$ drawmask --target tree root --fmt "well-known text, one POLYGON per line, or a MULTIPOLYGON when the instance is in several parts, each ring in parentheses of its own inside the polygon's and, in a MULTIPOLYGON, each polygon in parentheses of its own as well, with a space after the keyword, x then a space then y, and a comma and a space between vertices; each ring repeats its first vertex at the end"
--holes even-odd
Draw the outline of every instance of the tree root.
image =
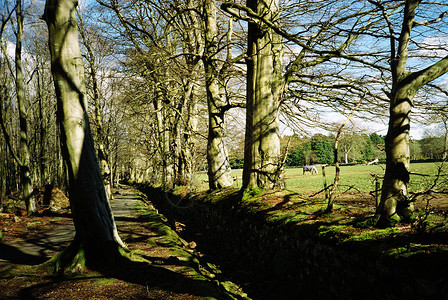
POLYGON ((81 275, 86 268, 102 272, 113 269, 113 268, 118 262, 129 259, 121 250, 119 245, 115 243, 108 243, 99 249, 90 246, 80 242, 79 238, 75 237, 71 244, 65 249, 52 258, 49 262, 53 266, 54 274, 60 276, 69 277, 81 275))

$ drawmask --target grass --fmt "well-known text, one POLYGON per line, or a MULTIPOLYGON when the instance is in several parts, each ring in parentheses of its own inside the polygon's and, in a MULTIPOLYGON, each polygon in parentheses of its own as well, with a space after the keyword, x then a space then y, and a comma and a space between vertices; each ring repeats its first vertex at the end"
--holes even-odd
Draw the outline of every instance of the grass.
MULTIPOLYGON (((351 188, 357 190, 362 193, 367 193, 375 189, 374 177, 371 174, 383 176, 385 165, 356 165, 354 166, 341 166, 341 178, 339 183, 341 191, 351 188)), ((302 168, 285 168, 286 189, 305 195, 309 195, 317 192, 323 189, 323 182, 322 169, 318 167, 319 175, 312 175, 308 173, 303 176, 302 168)), ((420 174, 435 175, 441 163, 413 163, 411 166, 411 172, 420 174)), ((410 191, 415 192, 421 190, 430 185, 435 177, 425 177, 411 174, 410 191)), ((208 187, 206 172, 196 173, 196 178, 195 185, 198 190, 206 190, 208 187)), ((332 165, 325 168, 327 185, 330 185, 334 181, 335 169, 332 165)), ((232 170, 233 177, 236 178, 233 187, 241 187, 242 179, 242 169, 232 170)))
MULTIPOLYGON (((350 290, 358 287, 369 294, 371 289, 379 293, 370 298, 381 298, 380 293, 389 294, 390 278, 406 275, 406 286, 399 288, 407 291, 402 298, 414 298, 421 277, 426 278, 426 268, 435 269, 440 272, 430 272, 427 282, 440 282, 440 278, 445 278, 446 271, 437 267, 447 261, 446 222, 443 217, 430 214, 423 225, 424 231, 419 230, 419 224, 399 224, 395 228, 375 229, 373 200, 358 204, 358 194, 352 195, 336 203, 332 213, 325 213, 326 204, 321 195, 311 198, 303 197, 291 189, 321 189, 322 175, 302 175, 300 169, 286 169, 288 190, 250 190, 242 196, 237 187, 223 189, 206 193, 200 192, 190 194, 192 205, 190 210, 172 205, 173 213, 191 230, 189 234, 200 245, 208 245, 201 250, 204 255, 215 257, 217 264, 225 265, 225 271, 234 270, 238 280, 239 274, 254 281, 247 283, 247 293, 255 299, 261 289, 265 298, 294 299, 310 295, 314 298, 332 298, 315 296, 314 290, 318 290, 319 282, 325 282, 326 290, 350 290)), ((380 166, 343 166, 342 176, 361 190, 368 192, 373 185, 370 173, 382 174, 383 170, 380 166)), ((185 260, 177 259, 212 281, 218 275, 203 264, 204 272, 198 272, 202 270, 195 257, 185 260)), ((436 164, 413 164, 412 173, 436 174, 436 164)), ((440 298, 437 293, 446 291, 444 282, 442 290, 434 284, 432 299, 440 298)), ((174 258, 184 256, 185 249, 169 254, 174 258)), ((173 194, 181 199, 186 195, 179 188, 173 194)), ((412 176, 413 183, 417 186, 421 177, 412 176)), ((334 176, 334 167, 328 167, 328 176, 334 176)), ((236 176, 242 171, 233 171, 236 176)))

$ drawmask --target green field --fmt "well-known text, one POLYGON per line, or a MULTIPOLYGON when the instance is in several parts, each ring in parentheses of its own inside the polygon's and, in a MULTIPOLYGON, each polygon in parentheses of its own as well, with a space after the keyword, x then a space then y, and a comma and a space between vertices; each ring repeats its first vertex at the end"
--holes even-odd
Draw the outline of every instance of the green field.
MULTIPOLYGON (((340 192, 347 190, 350 186, 355 191, 359 191, 363 193, 367 193, 374 190, 374 178, 371 174, 383 175, 385 166, 383 165, 357 165, 353 166, 341 166, 340 192)), ((319 175, 312 175, 309 173, 303 175, 302 168, 288 168, 285 170, 286 180, 286 189, 305 195, 309 195, 320 191, 323 187, 322 167, 318 167, 319 175)), ((438 169, 442 163, 412 163, 410 172, 415 173, 431 175, 437 174, 438 169)), ((428 186, 434 179, 434 177, 426 177, 411 174, 411 178, 410 191, 416 191, 421 190, 428 186)), ((197 186, 199 190, 206 190, 208 186, 206 181, 207 179, 207 173, 198 173, 196 179, 197 186)), ((334 181, 335 169, 334 165, 325 167, 327 184, 331 184, 334 181)), ((233 186, 241 187, 242 170, 233 170, 233 176, 237 179, 233 186)), ((442 172, 445 174, 448 172, 442 172)))

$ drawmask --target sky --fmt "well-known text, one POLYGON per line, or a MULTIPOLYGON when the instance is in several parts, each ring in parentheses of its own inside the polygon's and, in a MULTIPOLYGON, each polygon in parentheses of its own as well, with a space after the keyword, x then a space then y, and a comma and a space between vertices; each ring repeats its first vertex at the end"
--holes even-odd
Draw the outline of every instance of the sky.
MULTIPOLYGON (((384 136, 387 132, 387 120, 375 120, 367 121, 354 118, 355 124, 360 124, 359 127, 369 133, 374 132, 384 136)), ((411 128, 410 135, 412 139, 420 139, 425 135, 425 131, 435 131, 439 125, 437 124, 433 124, 429 126, 425 126, 416 122, 411 120, 411 128)), ((345 120, 345 117, 337 113, 330 112, 320 115, 320 117, 323 121, 341 123, 345 120)), ((438 35, 440 36, 435 36, 427 37, 423 42, 428 45, 434 44, 435 45, 447 44, 448 37, 438 35)), ((439 49, 429 50, 433 53, 421 53, 430 56, 442 56, 447 55, 448 51, 447 50, 438 48, 439 49)), ((288 135, 293 133, 293 130, 281 124, 280 132, 284 135, 288 135)), ((320 132, 321 133, 328 134, 331 132, 325 132, 325 130, 313 128, 307 128, 311 134, 320 132)), ((8 53, 12 58, 14 55, 14 48, 12 43, 8 43, 8 53)), ((92 3, 92 0, 80 0, 79 5, 81 8, 92 3)), ((300 51, 300 47, 295 45, 290 47, 290 50, 294 52, 300 51)), ((0 11, 5 7, 6 1, 4 0, 0 0, 0 11)), ((33 0, 34 3, 44 2, 44 0, 33 0)), ((287 60, 287 54, 283 59, 287 60)))
MULTIPOLYGON (((387 133, 388 125, 388 119, 378 120, 379 119, 373 120, 361 119, 355 116, 353 116, 350 120, 360 132, 369 134, 374 132, 384 137, 387 133)), ((419 140, 425 137, 428 133, 433 135, 442 133, 441 129, 442 127, 440 123, 436 123, 429 125, 424 125, 415 121, 411 117, 410 140, 419 140)), ((342 124, 345 120, 347 118, 338 113, 332 112, 328 112, 320 115, 320 119, 324 122, 342 124)), ((317 133, 321 133, 327 135, 335 133, 318 127, 306 127, 305 129, 309 135, 313 135, 317 133)), ((292 135, 298 132, 281 122, 280 123, 280 135, 284 136, 292 135)), ((351 125, 345 125, 348 127, 351 125)))

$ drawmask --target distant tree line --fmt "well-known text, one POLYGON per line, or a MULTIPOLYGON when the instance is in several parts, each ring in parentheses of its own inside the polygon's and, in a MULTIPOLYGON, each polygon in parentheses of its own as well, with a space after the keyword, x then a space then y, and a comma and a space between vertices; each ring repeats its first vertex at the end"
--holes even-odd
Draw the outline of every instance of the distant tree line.
MULTIPOLYGON (((314 164, 333 164, 333 146, 335 137, 332 135, 317 134, 311 137, 301 137, 294 136, 284 138, 284 142, 288 138, 294 139, 294 145, 288 152, 285 164, 287 166, 300 166, 314 164)), ((380 162, 384 162, 386 158, 384 147, 384 141, 385 137, 376 133, 366 134, 351 133, 343 136, 340 145, 339 161, 342 163, 366 163, 378 158, 380 162)), ((443 135, 428 135, 418 140, 410 140, 410 147, 411 161, 441 161, 446 159, 447 155, 446 137, 443 135)))
POLYGON ((435 135, 433 136, 426 136, 419 140, 412 140, 410 143, 411 161, 441 161, 447 158, 447 154, 446 140, 445 136, 439 136, 435 135))
MULTIPOLYGON (((298 135, 287 136, 283 137, 281 141, 283 152, 287 151, 285 166, 299 166, 315 164, 332 164, 334 159, 334 149, 335 135, 326 135, 319 133, 312 136, 299 137, 298 135)), ((377 158, 381 161, 385 161, 384 142, 384 136, 381 136, 376 133, 367 134, 363 133, 350 133, 343 136, 340 142, 340 154, 339 161, 343 163, 364 163, 369 162, 377 158)), ((231 156, 230 163, 232 169, 238 169, 242 168, 244 161, 242 154, 231 156)))
MULTIPOLYGON (((326 135, 319 133, 310 137, 306 136, 302 137, 295 135, 283 137, 282 141, 282 145, 284 152, 289 139, 290 144, 285 162, 285 166, 299 166, 317 164, 333 164, 333 147, 335 140, 334 134, 326 135)), ((343 136, 340 145, 339 161, 346 164, 355 163, 366 163, 378 158, 380 162, 384 162, 386 158, 384 147, 384 141, 385 137, 374 133, 369 134, 363 133, 350 133, 343 136)), ((446 158, 445 136, 436 134, 432 135, 429 134, 419 140, 411 140, 410 145, 411 161, 440 161, 446 158)), ((242 155, 237 155, 230 159, 230 164, 232 169, 242 169, 244 162, 242 155)))
MULTIPOLYGON (((286 166, 298 166, 314 164, 332 164, 334 159, 333 146, 336 138, 332 135, 315 134, 314 136, 302 138, 294 137, 297 141, 295 146, 288 153, 286 161, 286 166)), ((351 133, 343 136, 340 142, 339 162, 344 163, 359 163, 372 161, 377 158, 381 160, 385 160, 385 154, 383 150, 384 146, 384 137, 376 133, 366 134, 351 133)))

